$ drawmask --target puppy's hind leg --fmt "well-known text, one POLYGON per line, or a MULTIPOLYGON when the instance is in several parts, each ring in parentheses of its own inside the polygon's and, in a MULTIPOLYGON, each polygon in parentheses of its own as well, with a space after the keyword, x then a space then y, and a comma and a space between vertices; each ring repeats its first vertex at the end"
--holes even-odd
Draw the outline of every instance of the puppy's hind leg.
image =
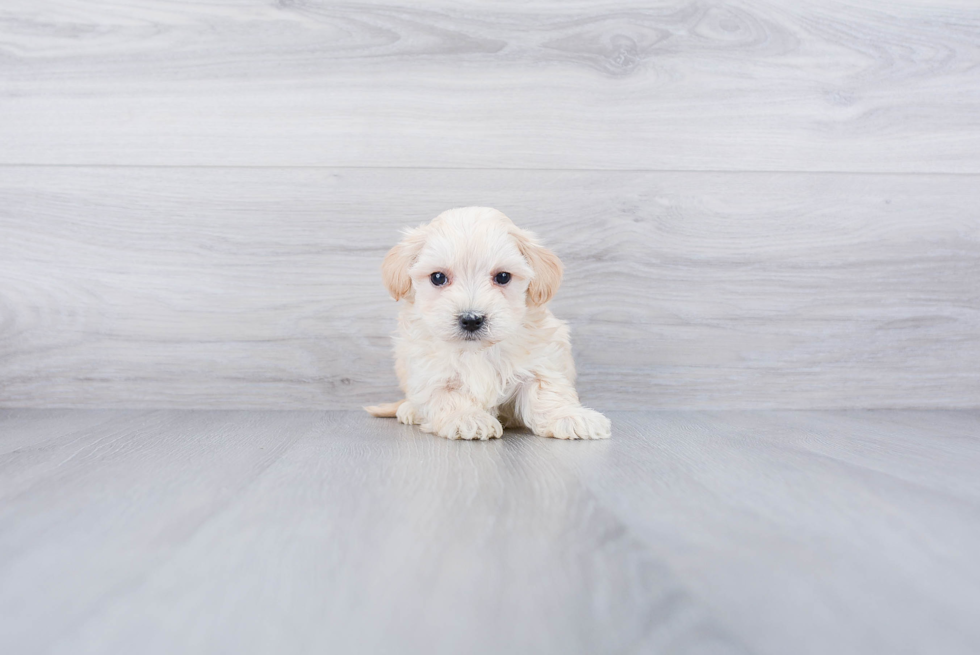
POLYGON ((394 418, 397 416, 397 412, 402 405, 406 404, 406 400, 403 399, 398 401, 390 403, 383 403, 376 405, 362 407, 363 409, 373 416, 381 418, 394 418))
POLYGON ((421 418, 413 405, 405 399, 391 403, 386 403, 370 406, 365 406, 364 409, 373 416, 381 418, 396 418, 401 423, 408 425, 416 425, 422 422, 421 418))

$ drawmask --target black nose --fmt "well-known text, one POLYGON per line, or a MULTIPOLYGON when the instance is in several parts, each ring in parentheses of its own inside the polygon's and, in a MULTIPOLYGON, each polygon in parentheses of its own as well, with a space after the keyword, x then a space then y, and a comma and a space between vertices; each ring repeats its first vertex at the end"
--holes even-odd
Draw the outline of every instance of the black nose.
POLYGON ((485 319, 484 315, 469 312, 467 313, 460 314, 459 319, 460 328, 468 332, 475 332, 483 326, 485 319))

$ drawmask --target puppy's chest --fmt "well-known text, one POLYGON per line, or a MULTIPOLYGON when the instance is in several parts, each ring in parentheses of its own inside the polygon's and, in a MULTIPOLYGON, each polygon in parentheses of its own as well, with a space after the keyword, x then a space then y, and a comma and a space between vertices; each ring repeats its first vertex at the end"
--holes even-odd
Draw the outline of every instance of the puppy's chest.
POLYGON ((461 357, 451 369, 447 370, 447 387, 472 395, 484 406, 496 406, 504 403, 514 395, 530 376, 529 372, 522 366, 524 362, 502 357, 461 357))

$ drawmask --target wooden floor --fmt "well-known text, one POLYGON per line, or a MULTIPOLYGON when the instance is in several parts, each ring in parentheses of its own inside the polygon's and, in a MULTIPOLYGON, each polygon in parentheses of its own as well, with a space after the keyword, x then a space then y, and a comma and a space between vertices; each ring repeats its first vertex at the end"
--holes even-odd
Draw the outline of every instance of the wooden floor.
POLYGON ((613 412, 614 438, 607 442, 565 443, 513 432, 490 444, 449 442, 354 412, 5 410, 0 415, 0 637, 6 653, 616 653, 625 652, 768 653, 976 653, 980 644, 980 412, 951 411, 613 412))

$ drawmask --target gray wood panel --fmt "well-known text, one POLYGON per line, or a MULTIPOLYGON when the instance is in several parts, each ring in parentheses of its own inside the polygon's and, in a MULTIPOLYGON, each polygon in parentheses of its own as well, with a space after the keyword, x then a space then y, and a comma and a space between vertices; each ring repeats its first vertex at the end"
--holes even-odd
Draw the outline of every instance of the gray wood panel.
POLYGON ((882 5, 876 0, 817 2, 747 0, 734 2, 601 0, 478 3, 470 1, 342 3, 314 0, 269 2, 230 0, 111 2, 64 0, 5 0, 0 7, 0 164, 188 164, 523 168, 980 172, 980 5, 973 0, 933 0, 882 5))
POLYGON ((614 437, 608 442, 564 443, 509 431, 500 442, 450 442, 359 412, 0 411, 0 634, 8 651, 20 653, 540 653, 840 653, 975 653, 980 647, 980 563, 975 555, 980 546, 980 412, 614 412, 614 437))
POLYGON ((520 224, 537 230, 566 262, 566 280, 552 307, 571 322, 583 398, 599 408, 698 407, 977 407, 980 400, 980 178, 973 176, 289 169, 15 168, 0 171, 0 403, 4 406, 343 408, 398 398, 388 341, 398 311, 380 283, 379 262, 402 226, 416 224, 453 205, 482 204, 500 207, 520 224))

